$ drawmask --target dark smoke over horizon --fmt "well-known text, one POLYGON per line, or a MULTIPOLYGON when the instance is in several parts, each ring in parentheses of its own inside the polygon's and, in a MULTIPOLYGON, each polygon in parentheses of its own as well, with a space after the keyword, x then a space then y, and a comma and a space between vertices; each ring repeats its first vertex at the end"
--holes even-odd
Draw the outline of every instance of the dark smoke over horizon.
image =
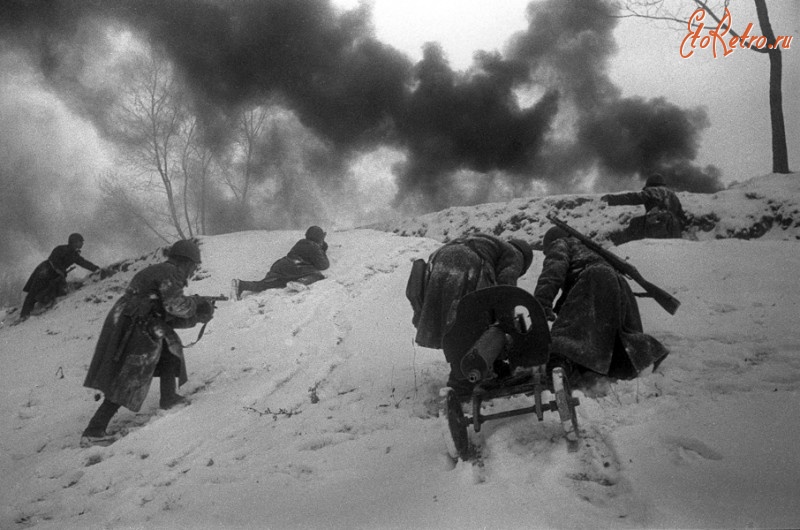
MULTIPOLYGON (((232 135, 231 125, 239 112, 272 102, 295 115, 298 125, 288 130, 315 136, 320 147, 295 172, 332 194, 348 191, 348 162, 383 146, 402 152, 405 157, 392 168, 397 192, 392 206, 405 213, 420 213, 497 198, 497 188, 517 196, 545 188, 562 194, 594 174, 600 186, 612 187, 659 170, 680 190, 713 191, 722 188, 716 168, 697 168, 693 163, 701 133, 710 125, 703 109, 683 109, 662 99, 623 98, 607 73, 609 60, 616 51, 613 10, 602 0, 544 0, 528 4, 528 29, 513 36, 502 52, 476 51, 473 64, 467 71, 456 71, 447 62, 447 51, 434 42, 426 45, 418 63, 375 37, 368 6, 343 12, 326 0, 9 0, 0 11, 0 53, 23 56, 70 109, 92 123, 107 141, 115 142, 109 126, 117 88, 102 82, 113 58, 109 51, 114 35, 124 30, 169 58, 193 102, 209 146, 222 146, 232 135), (475 182, 466 187, 458 178, 468 172, 475 182)), ((317 209, 295 176, 288 176, 270 204, 269 226, 279 227, 307 221, 317 209)), ((249 217, 225 211, 226 202, 215 196, 212 219, 217 231, 234 229, 249 217)), ((11 192, 15 204, 29 204, 36 212, 36 195, 48 190, 24 185, 11 192)), ((26 233, 41 229, 12 222, 0 230, 26 233)), ((290 145, 296 140, 290 135, 281 141, 290 145)), ((264 161, 275 153, 265 151, 264 161)))

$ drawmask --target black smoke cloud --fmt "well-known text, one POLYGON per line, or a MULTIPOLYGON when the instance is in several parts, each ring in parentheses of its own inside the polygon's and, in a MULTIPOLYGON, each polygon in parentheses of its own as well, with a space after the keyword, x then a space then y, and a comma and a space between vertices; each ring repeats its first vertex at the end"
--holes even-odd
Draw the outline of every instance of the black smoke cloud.
MULTIPOLYGON (((410 214, 480 201, 498 187, 521 196, 543 183, 552 191, 568 191, 582 178, 599 172, 601 184, 609 186, 659 170, 684 189, 709 192, 720 188, 717 169, 694 167, 698 138, 709 122, 701 109, 682 109, 661 99, 623 98, 607 74, 608 64, 615 51, 613 10, 603 0, 547 0, 531 3, 527 8, 528 29, 512 37, 503 53, 477 51, 472 66, 464 72, 451 69, 445 50, 435 43, 427 44, 419 64, 374 37, 368 6, 342 12, 325 0, 8 0, 0 11, 0 52, 22 55, 36 67, 62 101, 106 134, 116 95, 114 86, 96 82, 104 76, 98 61, 106 58, 112 28, 123 28, 170 58, 197 110, 208 144, 223 147, 233 133, 231 125, 238 112, 272 101, 294 114, 304 134, 315 134, 321 147, 274 186, 273 202, 265 205, 275 215, 260 226, 283 228, 313 220, 314 208, 294 178, 313 179, 328 189, 343 189, 349 160, 383 145, 404 151, 405 158, 393 168, 398 191, 394 205, 410 214), (458 177, 468 172, 476 181, 473 189, 466 189, 458 177)), ((249 215, 226 213, 226 202, 217 196, 212 202, 217 231, 247 228, 249 215)), ((30 204, 36 218, 47 219, 47 211, 36 210, 35 194, 45 190, 11 191, 17 204, 30 204)), ((266 144, 260 158, 268 165, 278 151, 266 144)), ((42 231, 32 223, 28 232, 42 231)))
MULTIPOLYGON (((226 115, 276 96, 298 116, 302 124, 324 138, 342 158, 383 144, 406 149, 409 159, 396 170, 401 203, 407 193, 435 197, 425 205, 429 208, 447 204, 446 178, 461 169, 483 172, 501 170, 516 184, 537 179, 556 184, 593 165, 597 150, 586 151, 580 140, 593 137, 599 121, 614 122, 609 113, 619 110, 628 119, 634 106, 651 115, 646 105, 661 106, 661 101, 620 103, 619 91, 606 74, 609 58, 615 53, 613 8, 601 0, 549 0, 531 3, 528 8, 529 28, 511 40, 505 58, 496 53, 477 52, 474 67, 464 74, 450 69, 444 50, 430 44, 421 63, 414 66, 404 54, 374 39, 367 6, 343 13, 321 0, 242 0, 234 2, 171 0, 93 0, 31 1, 13 0, 5 9, 0 29, 36 56, 44 73, 69 98, 81 102, 84 112, 102 113, 112 95, 87 89, 81 78, 93 40, 101 41, 103 23, 124 24, 148 42, 162 49, 176 65, 200 107, 209 140, 226 137, 226 115), (564 149, 550 133, 558 112, 573 112, 577 134, 571 149, 564 149), (539 92, 540 100, 524 109, 516 102, 520 90, 539 92)), ((664 150, 660 144, 647 144, 642 160, 661 159, 666 163, 693 159, 694 150, 664 150)), ((651 167, 629 165, 609 177, 646 173, 651 167)))

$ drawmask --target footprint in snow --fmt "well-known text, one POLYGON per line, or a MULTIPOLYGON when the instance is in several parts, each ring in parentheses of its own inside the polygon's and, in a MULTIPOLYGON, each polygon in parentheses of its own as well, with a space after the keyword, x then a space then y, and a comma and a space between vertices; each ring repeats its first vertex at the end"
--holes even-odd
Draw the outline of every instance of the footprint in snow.
POLYGON ((701 441, 694 438, 677 436, 664 436, 661 440, 669 447, 671 458, 677 464, 691 464, 699 460, 723 460, 723 455, 701 441))

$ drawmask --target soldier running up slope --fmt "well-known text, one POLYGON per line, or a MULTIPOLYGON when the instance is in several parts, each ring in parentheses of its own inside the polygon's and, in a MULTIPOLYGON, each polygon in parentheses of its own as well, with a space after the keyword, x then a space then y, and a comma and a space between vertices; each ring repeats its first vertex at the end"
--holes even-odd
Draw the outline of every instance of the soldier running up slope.
POLYGON ((100 270, 98 266, 82 257, 81 252, 84 241, 82 234, 74 233, 68 237, 68 243, 54 248, 47 260, 40 263, 34 270, 23 288, 27 294, 20 312, 19 320, 23 321, 28 318, 37 303, 47 306, 53 303, 57 297, 65 295, 67 286, 66 278, 69 268, 74 264, 93 272, 100 270))
POLYGON ((174 329, 192 327, 199 323, 209 322, 213 318, 214 308, 212 303, 202 298, 184 295, 183 290, 187 285, 189 278, 201 262, 200 250, 196 244, 188 240, 180 240, 170 247, 168 261, 149 266, 134 275, 125 293, 111 309, 103 325, 85 381, 84 386, 102 391, 105 398, 82 434, 81 446, 108 445, 118 438, 105 432, 109 422, 122 405, 135 413, 140 410, 154 376, 160 378, 160 407, 166 410, 176 405, 189 403, 187 399, 177 393, 176 380, 180 386, 188 380, 181 340, 174 329))

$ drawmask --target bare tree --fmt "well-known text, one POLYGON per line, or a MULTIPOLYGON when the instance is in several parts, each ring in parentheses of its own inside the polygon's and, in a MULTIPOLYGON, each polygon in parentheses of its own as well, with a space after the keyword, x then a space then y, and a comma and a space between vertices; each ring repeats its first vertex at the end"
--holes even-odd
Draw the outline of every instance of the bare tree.
POLYGON ((180 168, 183 175, 182 194, 183 211, 189 236, 206 233, 206 215, 207 199, 209 191, 209 179, 214 156, 213 152, 205 145, 200 137, 197 119, 193 116, 185 124, 181 135, 183 143, 180 159, 180 168), (192 204, 194 212, 190 214, 192 204))
MULTIPOLYGON (((731 36, 741 40, 740 46, 758 53, 766 54, 770 60, 769 96, 772 144, 772 172, 777 173, 789 173, 788 155, 782 99, 782 51, 770 22, 766 0, 754 0, 758 20, 761 32, 765 39, 745 39, 731 27, 724 13, 728 10, 730 0, 725 0, 712 6, 704 0, 693 0, 693 11, 697 8, 701 8, 725 31, 731 36)), ((680 24, 685 30, 691 24, 696 27, 697 22, 692 19, 692 14, 679 7, 674 8, 664 0, 620 0, 617 4, 623 17, 634 17, 665 21, 672 24, 680 24)))
POLYGON ((173 172, 180 160, 180 134, 190 116, 183 94, 168 60, 156 53, 137 55, 129 66, 128 85, 116 109, 114 124, 117 138, 121 143, 125 156, 132 167, 138 170, 140 175, 148 180, 155 176, 159 181, 163 192, 170 221, 179 238, 186 238, 184 227, 179 217, 173 172))
POLYGON ((171 242, 170 234, 166 233, 161 227, 164 223, 159 220, 158 213, 149 208, 146 203, 139 199, 135 189, 131 189, 130 181, 122 177, 117 173, 108 173, 100 178, 99 185, 105 207, 113 211, 123 219, 130 219, 142 225, 160 239, 167 243, 171 242))

